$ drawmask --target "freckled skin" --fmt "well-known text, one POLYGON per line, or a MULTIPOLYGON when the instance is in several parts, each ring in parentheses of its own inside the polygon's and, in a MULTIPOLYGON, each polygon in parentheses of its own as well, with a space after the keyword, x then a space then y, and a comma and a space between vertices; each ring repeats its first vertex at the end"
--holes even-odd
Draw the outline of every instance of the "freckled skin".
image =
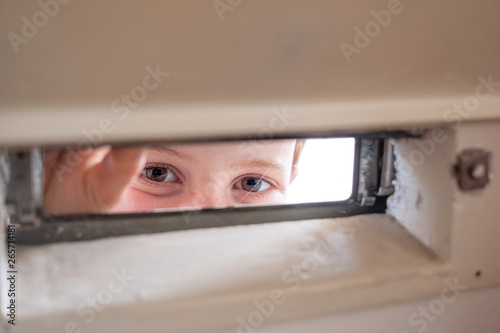
POLYGON ((199 145, 185 145, 167 146, 171 149, 180 152, 184 156, 177 156, 171 153, 158 151, 151 149, 147 150, 146 166, 169 168, 173 172, 168 176, 172 181, 160 182, 154 182, 143 173, 132 181, 132 185, 127 189, 119 203, 114 207, 113 212, 127 212, 148 211, 165 208, 187 207, 208 208, 225 207, 249 204, 276 204, 285 203, 287 190, 296 173, 296 169, 292 167, 295 140, 282 140, 272 142, 260 143, 244 147, 239 143, 223 143, 199 145), (255 184, 258 180, 262 179, 260 190, 255 192, 248 191, 244 177, 253 177, 248 180, 248 184, 255 184), (257 160, 263 163, 253 165, 249 162, 257 160))
MULTIPOLYGON (((134 212, 181 207, 190 207, 201 208, 234 206, 250 204, 279 204, 285 202, 288 187, 298 172, 293 166, 295 140, 275 140, 273 141, 253 141, 188 145, 178 145, 160 146, 168 149, 140 148, 121 148, 102 147, 78 156, 77 164, 70 161, 76 155, 65 150, 47 151, 44 157, 45 176, 46 180, 44 190, 44 206, 46 213, 53 215, 91 213, 134 212), (145 174, 145 167, 158 167, 171 170, 166 182, 151 181, 145 174), (256 184, 255 191, 248 191, 256 184)), ((156 168, 152 174, 162 174, 156 168)))

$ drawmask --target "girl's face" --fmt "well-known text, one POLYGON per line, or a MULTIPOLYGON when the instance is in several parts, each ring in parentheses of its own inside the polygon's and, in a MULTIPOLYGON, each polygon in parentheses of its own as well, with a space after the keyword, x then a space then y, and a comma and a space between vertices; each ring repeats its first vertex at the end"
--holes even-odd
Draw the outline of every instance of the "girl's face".
POLYGON ((287 188, 297 173, 292 164, 296 140, 274 140, 272 141, 253 141, 190 145, 172 145, 152 146, 147 149, 147 160, 143 171, 138 175, 125 192, 119 203, 112 212, 128 212, 151 211, 156 209, 181 207, 188 208, 216 208, 252 204, 285 204, 287 188))

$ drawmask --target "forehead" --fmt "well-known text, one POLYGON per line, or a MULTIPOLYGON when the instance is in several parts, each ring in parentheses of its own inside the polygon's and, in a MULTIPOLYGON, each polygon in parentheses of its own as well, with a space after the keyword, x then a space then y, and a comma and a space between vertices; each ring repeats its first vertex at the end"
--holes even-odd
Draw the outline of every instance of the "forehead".
POLYGON ((224 142, 196 144, 157 145, 148 147, 151 155, 163 154, 175 156, 182 159, 194 161, 210 160, 217 159, 218 161, 225 160, 230 161, 252 159, 280 159, 286 161, 292 158, 295 146, 295 140, 248 140, 246 141, 224 142))

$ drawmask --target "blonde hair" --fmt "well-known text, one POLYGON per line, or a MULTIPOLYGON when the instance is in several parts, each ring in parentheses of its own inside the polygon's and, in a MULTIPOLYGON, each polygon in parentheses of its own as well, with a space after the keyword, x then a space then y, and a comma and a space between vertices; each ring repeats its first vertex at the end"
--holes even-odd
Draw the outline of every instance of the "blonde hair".
POLYGON ((300 158, 301 153, 306 142, 306 139, 297 139, 296 141, 293 158, 293 166, 295 166, 297 165, 300 158))

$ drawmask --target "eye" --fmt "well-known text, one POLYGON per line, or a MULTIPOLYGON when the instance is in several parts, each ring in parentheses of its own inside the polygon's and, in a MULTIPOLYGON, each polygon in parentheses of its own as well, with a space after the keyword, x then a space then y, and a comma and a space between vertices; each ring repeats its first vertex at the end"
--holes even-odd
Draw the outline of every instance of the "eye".
POLYGON ((233 186, 237 189, 242 189, 249 192, 259 192, 263 191, 267 189, 271 186, 271 184, 257 177, 246 177, 237 181, 233 186))
POLYGON ((163 167, 156 166, 153 166, 149 167, 145 167, 142 172, 143 173, 141 174, 150 180, 156 182, 174 182, 178 180, 178 178, 173 171, 167 168, 163 167))

